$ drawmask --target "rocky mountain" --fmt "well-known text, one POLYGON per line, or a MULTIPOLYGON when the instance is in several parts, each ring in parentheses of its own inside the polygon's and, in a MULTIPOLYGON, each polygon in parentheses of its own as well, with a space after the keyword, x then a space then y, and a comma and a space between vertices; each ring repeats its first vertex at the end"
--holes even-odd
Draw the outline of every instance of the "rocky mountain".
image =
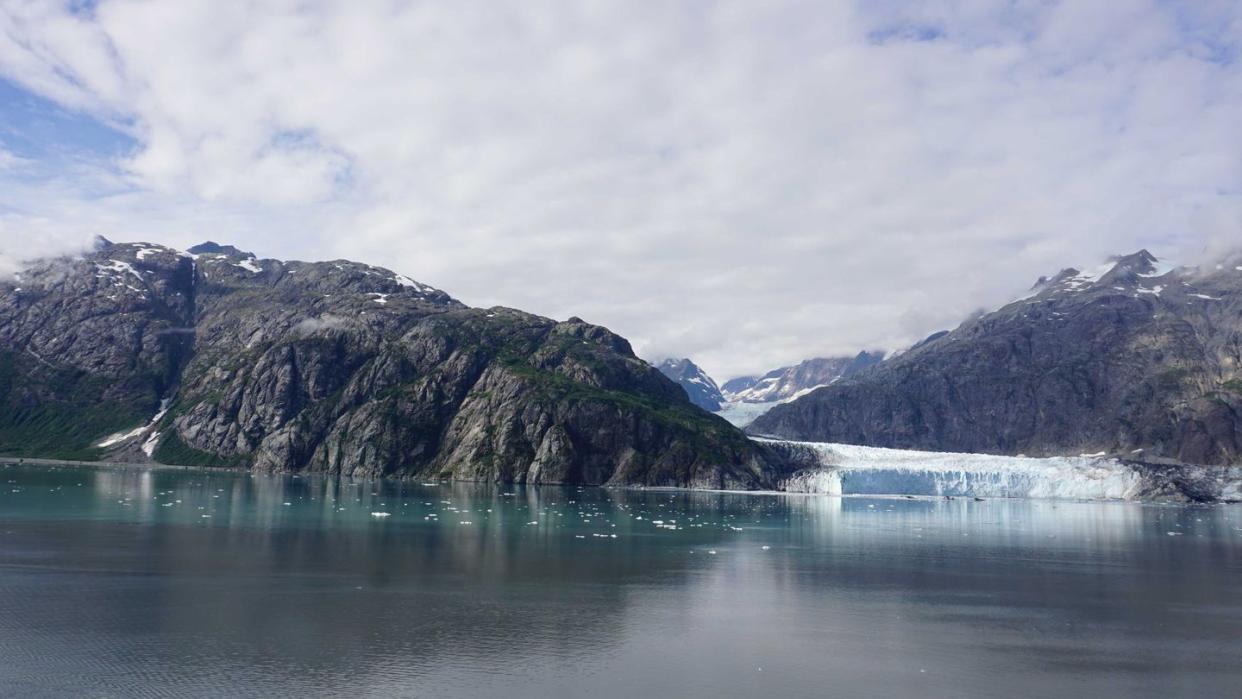
POLYGON ((727 402, 770 403, 790 400, 813 389, 832 384, 842 378, 850 376, 883 360, 884 352, 864 352, 852 357, 815 358, 806 360, 796 365, 775 369, 761 376, 747 376, 731 379, 721 387, 727 402))
POLYGON ((716 412, 721 409, 724 398, 716 382, 688 358, 676 359, 669 358, 656 365, 659 371, 682 387, 693 404, 710 412, 716 412))
POLYGON ((382 268, 344 261, 310 263, 260 259, 232 247, 209 243, 183 252, 156 245, 102 242, 82 257, 33 261, 14 279, 0 282, 0 454, 90 459, 150 460, 162 463, 343 474, 533 483, 620 484, 730 488, 772 487, 780 473, 779 461, 732 426, 692 405, 681 388, 634 355, 626 339, 576 318, 561 323, 508 308, 471 309, 443 292, 382 268))
POLYGON ((950 332, 938 334, 883 363, 769 411, 748 428, 752 433, 791 438, 888 447, 1009 454, 1047 455, 1103 452, 1156 462, 1167 459, 1208 466, 1242 461, 1242 255, 1201 268, 1170 269, 1144 250, 1087 272, 1069 269, 1039 282, 1027 297, 971 319, 950 332))

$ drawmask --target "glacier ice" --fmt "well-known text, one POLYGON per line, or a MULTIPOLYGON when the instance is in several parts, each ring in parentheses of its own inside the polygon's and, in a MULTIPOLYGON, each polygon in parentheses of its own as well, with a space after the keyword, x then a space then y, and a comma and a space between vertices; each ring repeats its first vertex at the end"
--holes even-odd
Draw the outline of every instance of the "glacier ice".
POLYGON ((1036 458, 964 453, 923 452, 828 443, 784 442, 812 452, 820 467, 804 469, 784 482, 785 491, 842 495, 864 494, 1129 500, 1140 497, 1145 485, 1143 474, 1133 467, 1114 459, 1091 456, 1036 458))

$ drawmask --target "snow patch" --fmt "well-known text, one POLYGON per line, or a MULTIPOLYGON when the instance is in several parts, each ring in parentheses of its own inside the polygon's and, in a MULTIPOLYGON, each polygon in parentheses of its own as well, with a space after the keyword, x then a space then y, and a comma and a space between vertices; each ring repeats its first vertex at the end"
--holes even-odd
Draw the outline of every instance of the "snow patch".
POLYGON ((1066 284, 1070 284, 1076 288, 1093 284, 1114 269, 1117 263, 1114 261, 1108 261, 1090 269, 1079 273, 1079 274, 1066 280, 1066 284))
POLYGON ((125 262, 117 260, 109 260, 109 264, 95 264, 97 270, 101 272, 111 272, 121 274, 128 273, 133 275, 141 282, 143 282, 143 278, 133 266, 125 262))
MULTIPOLYGON (((105 448, 126 442, 138 437, 152 430, 166 414, 171 400, 166 398, 161 401, 160 408, 148 423, 127 432, 120 432, 110 435, 94 446, 101 448, 105 448)), ((149 456, 152 455, 159 436, 159 432, 154 432, 140 448, 149 456)))
POLYGON ((98 447, 107 447, 122 443, 143 434, 148 428, 144 425, 127 432, 120 432, 110 435, 100 442, 95 445, 98 447))
POLYGON ((397 284, 403 287, 412 288, 421 293, 425 294, 434 292, 435 289, 427 285, 415 281, 404 275, 396 274, 393 279, 397 284))
POLYGON ((1153 271, 1149 273, 1139 273, 1137 276, 1145 278, 1155 278, 1164 276, 1178 269, 1178 266, 1172 263, 1156 260, 1153 264, 1153 271))
POLYGON ((159 438, 161 434, 159 431, 154 431, 142 445, 141 450, 145 453, 148 458, 153 457, 154 450, 158 444, 159 438))
POLYGON ((234 266, 238 267, 253 273, 260 273, 264 271, 263 269, 255 264, 253 260, 248 258, 234 264, 234 266))

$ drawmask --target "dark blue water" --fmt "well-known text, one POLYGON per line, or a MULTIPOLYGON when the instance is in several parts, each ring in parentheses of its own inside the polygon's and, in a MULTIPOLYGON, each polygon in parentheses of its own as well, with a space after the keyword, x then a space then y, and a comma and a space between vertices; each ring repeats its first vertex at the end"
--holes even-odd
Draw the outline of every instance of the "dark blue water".
POLYGON ((189 471, 118 471, 0 466, 0 696, 142 697, 147 696, 713 696, 1233 696, 1242 685, 1242 508, 1035 501, 918 500, 332 481, 189 471))

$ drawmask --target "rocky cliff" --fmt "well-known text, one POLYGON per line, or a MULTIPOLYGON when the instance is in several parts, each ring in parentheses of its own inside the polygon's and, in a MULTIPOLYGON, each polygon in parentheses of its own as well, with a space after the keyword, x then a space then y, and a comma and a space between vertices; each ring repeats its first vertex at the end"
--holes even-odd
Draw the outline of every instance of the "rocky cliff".
POLYGON ((533 483, 620 484, 733 488, 772 487, 780 473, 775 458, 725 422, 694 407, 680 388, 633 355, 627 340, 579 319, 558 322, 507 308, 470 309, 445 293, 384 269, 344 261, 309 263, 261 259, 232 247, 206 243, 185 253, 157 245, 101 243, 85 256, 33 262, 16 278, 0 283, 0 454, 138 460, 264 470, 533 483))
POLYGON ((1041 279, 1028 297, 972 319, 950 332, 936 334, 897 357, 767 412, 747 428, 753 433, 798 439, 903 448, 1007 454, 1050 455, 1106 452, 1133 459, 1172 459, 1195 464, 1235 464, 1242 460, 1242 257, 1199 268, 1167 269, 1144 250, 1085 273, 1070 268, 1049 279, 1041 279))

